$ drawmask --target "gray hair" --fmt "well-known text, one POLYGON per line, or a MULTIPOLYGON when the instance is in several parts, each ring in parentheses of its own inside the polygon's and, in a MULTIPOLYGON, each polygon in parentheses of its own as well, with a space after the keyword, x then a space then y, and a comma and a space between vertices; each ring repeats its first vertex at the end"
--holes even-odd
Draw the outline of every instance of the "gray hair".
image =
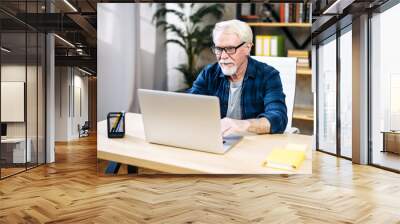
POLYGON ((224 21, 217 23, 216 24, 213 30, 213 40, 215 40, 215 38, 216 34, 222 31, 222 32, 227 33, 232 33, 238 35, 239 38, 244 42, 248 43, 252 43, 253 41, 253 34, 251 29, 249 25, 246 23, 239 20, 233 19, 235 20, 230 20, 224 21))

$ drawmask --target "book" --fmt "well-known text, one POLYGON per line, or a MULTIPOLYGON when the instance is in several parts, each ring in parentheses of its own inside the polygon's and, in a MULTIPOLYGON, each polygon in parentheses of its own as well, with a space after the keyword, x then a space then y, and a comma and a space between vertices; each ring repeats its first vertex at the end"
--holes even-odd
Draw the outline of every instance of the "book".
POLYGON ((271 56, 271 36, 263 36, 263 54, 261 55, 266 56, 271 56))
POLYGON ((298 58, 297 62, 299 66, 300 65, 309 65, 309 59, 307 58, 298 58))
POLYGON ((305 159, 305 155, 307 146, 305 145, 289 144, 284 148, 277 148, 272 150, 268 155, 266 159, 263 163, 262 166, 278 169, 280 169, 292 171, 299 169, 305 159))
POLYGON ((256 56, 262 56, 263 54, 263 36, 259 35, 256 36, 255 47, 256 50, 255 51, 256 56))
POLYGON ((309 51, 299 50, 288 50, 288 57, 296 57, 297 59, 297 67, 303 67, 307 68, 310 67, 310 53, 309 51))
POLYGON ((298 3, 298 8, 297 12, 298 12, 296 20, 296 22, 301 23, 303 22, 303 3, 298 3))
POLYGON ((278 40, 277 36, 272 36, 270 40, 270 50, 271 56, 278 56, 278 40))
POLYGON ((279 8, 278 6, 279 14, 279 21, 283 23, 311 23, 311 15, 310 4, 300 3, 279 3, 279 8))
POLYGON ((241 17, 248 16, 246 15, 251 15, 251 3, 241 3, 241 8, 240 13, 241 17))
POLYGON ((309 51, 299 50, 288 50, 288 57, 306 58, 310 57, 309 56, 309 51))
POLYGON ((272 36, 270 40, 270 55, 273 56, 283 57, 285 53, 284 44, 284 37, 280 35, 278 36, 272 36))
POLYGON ((278 3, 280 4, 279 7, 280 22, 283 23, 285 22, 285 3, 278 3))
POLYGON ((260 19, 260 17, 256 15, 242 15, 241 17, 240 15, 240 20, 247 22, 258 22, 260 19))
POLYGON ((237 17, 241 20, 247 22, 256 22, 260 20, 260 18, 257 14, 256 16, 256 7, 255 3, 239 3, 237 7, 238 7, 237 10, 237 17))
POLYGON ((284 22, 287 23, 289 22, 289 4, 291 3, 285 3, 284 2, 285 6, 284 13, 285 11, 284 18, 285 18, 284 22))
POLYGON ((256 39, 255 44, 255 55, 258 56, 276 56, 283 57, 285 52, 285 42, 284 37, 280 35, 276 36, 262 35, 257 35, 255 39, 256 39))

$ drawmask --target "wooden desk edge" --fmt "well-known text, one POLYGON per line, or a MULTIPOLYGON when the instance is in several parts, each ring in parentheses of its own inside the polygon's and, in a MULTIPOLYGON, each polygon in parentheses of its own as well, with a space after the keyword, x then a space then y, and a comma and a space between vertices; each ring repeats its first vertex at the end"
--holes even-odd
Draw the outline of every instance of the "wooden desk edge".
POLYGON ((130 157, 120 155, 100 150, 98 150, 97 153, 97 158, 122 163, 150 169, 174 174, 207 174, 206 172, 202 172, 199 170, 190 169, 172 165, 168 164, 162 164, 159 162, 154 162, 150 160, 147 160, 130 157))
POLYGON ((276 173, 242 173, 238 172, 230 173, 224 172, 220 173, 206 172, 199 170, 185 168, 168 164, 162 164, 159 162, 154 162, 150 160, 146 160, 130 157, 123 156, 116 154, 99 150, 97 152, 97 158, 121 163, 123 164, 127 164, 139 167, 146 168, 170 174, 185 174, 189 175, 194 174, 198 174, 221 175, 308 175, 312 174, 312 160, 311 163, 311 167, 310 172, 303 173, 287 171, 276 171, 276 173))

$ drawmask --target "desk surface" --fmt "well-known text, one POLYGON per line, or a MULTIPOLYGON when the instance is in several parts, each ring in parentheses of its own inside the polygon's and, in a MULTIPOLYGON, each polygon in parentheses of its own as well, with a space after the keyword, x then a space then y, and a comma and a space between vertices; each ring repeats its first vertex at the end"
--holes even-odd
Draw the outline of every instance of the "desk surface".
POLYGON ((301 174, 311 174, 312 170, 312 154, 311 150, 312 138, 311 136, 293 134, 257 135, 245 136, 241 141, 226 153, 222 155, 167 146, 148 143, 145 140, 142 118, 140 114, 126 113, 126 133, 124 138, 118 139, 108 139, 107 134, 106 121, 98 122, 97 133, 97 154, 98 158, 151 169, 169 173, 186 174, 197 174, 201 173, 208 174, 301 174), (283 148, 287 143, 296 144, 303 144, 307 145, 306 159, 300 168, 294 172, 268 168, 261 165, 270 151, 275 148, 283 148))

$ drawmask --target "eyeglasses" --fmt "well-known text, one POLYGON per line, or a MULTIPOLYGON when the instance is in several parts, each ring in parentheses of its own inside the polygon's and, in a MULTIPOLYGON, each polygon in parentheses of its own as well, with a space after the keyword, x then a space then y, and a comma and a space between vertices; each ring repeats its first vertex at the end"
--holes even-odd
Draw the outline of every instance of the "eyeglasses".
POLYGON ((230 55, 235 54, 237 49, 244 45, 245 43, 246 42, 242 42, 242 43, 235 47, 227 47, 223 48, 215 46, 211 47, 212 52, 216 55, 221 55, 224 50, 228 55, 230 55))

